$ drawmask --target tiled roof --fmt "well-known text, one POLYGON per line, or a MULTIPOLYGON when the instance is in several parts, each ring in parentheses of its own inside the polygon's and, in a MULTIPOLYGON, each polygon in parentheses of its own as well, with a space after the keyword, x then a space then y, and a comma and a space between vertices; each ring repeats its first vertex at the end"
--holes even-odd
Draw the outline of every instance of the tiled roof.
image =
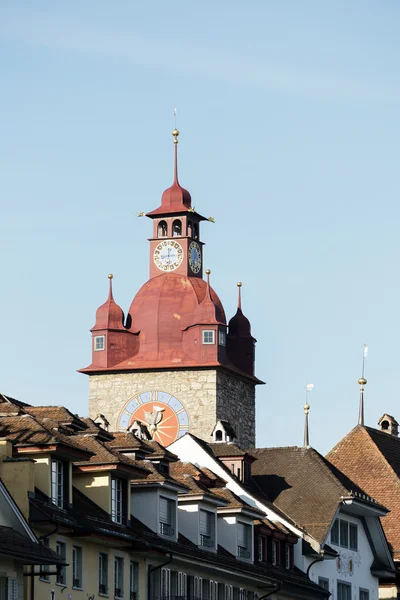
POLYGON ((230 490, 227 488, 213 488, 213 494, 219 498, 226 501, 228 504, 228 508, 240 509, 249 510, 254 513, 258 514, 263 517, 265 516, 265 512, 261 510, 254 506, 251 506, 230 490))
POLYGON ((10 527, 0 526, 0 556, 5 556, 14 558, 19 562, 25 565, 39 565, 43 564, 50 565, 62 565, 66 563, 60 556, 48 548, 39 543, 36 543, 27 537, 19 533, 10 527))
POLYGON ((252 475, 258 485, 275 505, 301 527, 314 537, 319 543, 323 543, 325 539, 342 497, 349 496, 354 492, 364 493, 360 488, 312 448, 288 447, 284 448, 268 448, 252 450, 252 454, 257 459, 252 466, 252 475))
POLYGON ((388 433, 368 427, 357 426, 352 430, 327 454, 327 459, 348 475, 371 496, 391 511, 382 519, 382 524, 395 560, 400 560, 400 439, 388 433))
POLYGON ((29 407, 30 405, 28 404, 11 397, 1 393, 0 391, 0 402, 4 401, 7 402, 14 404, 20 407, 29 407))
POLYGON ((102 443, 93 435, 84 433, 79 435, 74 436, 75 443, 83 449, 90 451, 92 455, 89 461, 82 461, 74 462, 74 465, 79 466, 92 465, 96 464, 100 465, 118 465, 120 464, 140 470, 144 476, 147 474, 148 470, 144 464, 127 457, 111 448, 107 442, 102 443))
POLYGON ((136 479, 131 482, 133 484, 154 483, 169 483, 172 485, 177 486, 184 489, 189 489, 188 486, 183 485, 182 483, 168 473, 159 470, 158 465, 154 464, 148 459, 142 462, 150 473, 145 477, 140 479, 136 479))
POLYGON ((132 433, 128 432, 113 432, 113 439, 109 443, 109 447, 117 449, 121 451, 136 450, 141 449, 143 446, 142 441, 132 433))
POLYGON ((41 418, 48 418, 57 423, 64 424, 73 424, 82 429, 86 429, 85 423, 78 417, 72 413, 66 408, 62 406, 31 406, 24 409, 26 413, 30 414, 33 416, 41 418))
POLYGON ((208 445, 211 450, 215 456, 220 458, 238 456, 236 457, 241 457, 246 456, 247 452, 236 445, 231 443, 209 443, 208 445))
POLYGON ((75 436, 69 436, 59 433, 58 429, 51 426, 57 424, 48 419, 44 420, 40 420, 30 415, 26 414, 21 416, 5 417, 0 417, 0 437, 5 437, 16 445, 22 445, 26 446, 63 444, 65 446, 72 448, 77 449, 76 439, 75 436))

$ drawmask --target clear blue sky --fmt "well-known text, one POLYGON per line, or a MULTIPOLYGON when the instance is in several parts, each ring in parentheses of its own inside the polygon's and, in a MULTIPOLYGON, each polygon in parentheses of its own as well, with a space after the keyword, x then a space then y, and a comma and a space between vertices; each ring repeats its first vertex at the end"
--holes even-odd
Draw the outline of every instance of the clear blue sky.
POLYGON ((229 318, 236 307, 236 280, 243 280, 243 304, 257 340, 257 375, 268 384, 257 389, 257 445, 301 445, 305 383, 314 383, 310 417, 312 445, 324 453, 357 423, 358 387, 363 343, 368 342, 366 421, 373 426, 385 410, 400 419, 398 382, 399 360, 400 269, 399 204, 400 5, 397 0, 274 1, 133 2, 129 0, 45 1, 3 0, 0 5, 1 117, 1 301, 0 390, 29 403, 65 405, 76 413, 87 414, 87 377, 75 372, 90 363, 90 333, 96 309, 106 298, 109 271, 114 273, 115 297, 125 310, 148 276, 150 221, 136 218, 136 212, 157 208, 162 191, 172 183, 172 109, 177 106, 180 135, 180 178, 200 213, 215 216, 216 224, 204 224, 205 261, 229 318))

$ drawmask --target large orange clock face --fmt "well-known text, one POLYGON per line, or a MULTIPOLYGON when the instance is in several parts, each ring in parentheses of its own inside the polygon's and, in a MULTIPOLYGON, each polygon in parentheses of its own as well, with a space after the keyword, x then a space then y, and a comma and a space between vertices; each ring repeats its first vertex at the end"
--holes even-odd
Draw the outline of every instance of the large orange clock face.
POLYGON ((145 425, 151 438, 155 440, 164 446, 167 446, 188 431, 189 427, 188 415, 182 403, 175 397, 168 393, 160 391, 151 391, 141 393, 130 400, 123 408, 119 416, 117 423, 119 431, 126 431, 136 421, 145 425))

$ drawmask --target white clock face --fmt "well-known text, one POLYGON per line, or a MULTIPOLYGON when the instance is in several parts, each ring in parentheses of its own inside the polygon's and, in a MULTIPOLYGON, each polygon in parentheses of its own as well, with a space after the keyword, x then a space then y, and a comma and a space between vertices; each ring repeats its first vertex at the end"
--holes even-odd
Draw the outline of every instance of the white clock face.
POLYGON ((193 241, 189 246, 188 253, 189 251, 189 265, 193 273, 198 274, 201 268, 201 248, 197 242, 193 241))
POLYGON ((163 271, 172 271, 179 267, 183 260, 184 254, 182 246, 177 242, 173 240, 166 240, 159 243, 154 250, 153 258, 154 262, 159 269, 163 271))

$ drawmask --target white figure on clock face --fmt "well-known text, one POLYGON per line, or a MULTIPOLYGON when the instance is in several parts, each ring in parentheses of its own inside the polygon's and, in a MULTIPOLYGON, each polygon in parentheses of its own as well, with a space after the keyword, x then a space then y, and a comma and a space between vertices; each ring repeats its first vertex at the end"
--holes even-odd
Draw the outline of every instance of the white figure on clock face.
POLYGON ((172 271, 179 267, 183 260, 184 253, 181 245, 177 242, 173 240, 166 240, 159 243, 154 250, 153 257, 154 262, 159 269, 163 271, 172 271))

